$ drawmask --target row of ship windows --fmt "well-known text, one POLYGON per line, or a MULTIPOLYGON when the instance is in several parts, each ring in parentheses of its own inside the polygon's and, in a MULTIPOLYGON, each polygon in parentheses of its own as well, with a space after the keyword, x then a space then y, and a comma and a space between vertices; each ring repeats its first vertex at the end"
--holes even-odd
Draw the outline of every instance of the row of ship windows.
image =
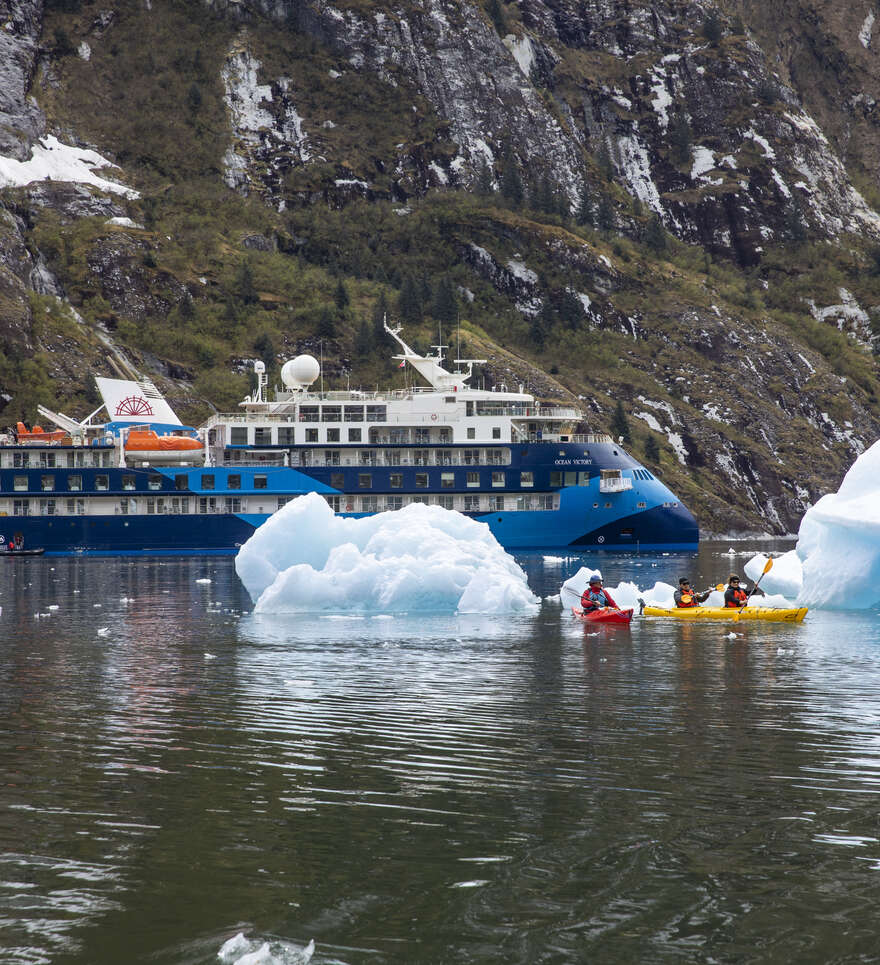
MULTIPOLYGON (((40 491, 47 492, 55 491, 57 487, 56 474, 40 475, 40 491)), ((67 475, 67 492, 83 491, 83 477, 77 474, 67 475)), ((109 474, 97 474, 94 478, 94 491, 107 491, 111 488, 109 474)), ((506 487, 508 474, 504 470, 491 472, 491 484, 493 488, 506 487)), ((440 472, 440 488, 456 488, 456 472, 440 472)), ((357 489, 369 489, 373 487, 373 473, 357 473, 357 489)), ((132 474, 123 474, 121 478, 121 490, 137 490, 137 477, 132 474)), ((252 489, 259 490, 268 488, 268 478, 266 474, 255 473, 252 478, 252 489)), ((201 490, 211 490, 215 488, 215 474, 203 473, 199 478, 201 490)), ((29 476, 13 476, 13 491, 29 491, 29 476)), ((533 487, 535 483, 533 471, 522 471, 519 475, 519 486, 527 488, 533 487)), ((157 491, 162 489, 163 476, 151 473, 147 478, 147 489, 157 491)), ((226 489, 240 489, 242 482, 241 474, 229 473, 226 477, 226 489)), ((465 483, 468 488, 478 488, 481 484, 480 472, 465 473, 465 483)), ((343 473, 330 473, 330 485, 335 489, 345 489, 345 477, 343 473)), ((389 473, 389 488, 396 489, 403 488, 404 478, 402 473, 389 473)), ((429 488, 430 473, 415 473, 415 488, 429 488)), ((189 475, 175 475, 175 489, 187 491, 190 487, 189 475)))
MULTIPOLYGON (((376 512, 396 510, 415 503, 438 505, 447 509, 468 512, 482 512, 555 510, 559 508, 559 496, 554 494, 437 496, 401 495, 324 495, 325 500, 335 512, 376 512)), ((248 512, 269 512, 279 509, 294 497, 277 497, 271 507, 263 505, 249 509, 248 500, 237 497, 169 497, 124 497, 113 504, 113 515, 159 515, 222 514, 248 512)), ((88 507, 94 513, 96 508, 88 499, 76 497, 64 499, 12 499, 12 516, 85 516, 88 507)), ((98 507, 97 515, 109 515, 100 511, 104 507, 98 507)))
POLYGON ((87 448, 78 448, 70 451, 33 450, 23 449, 12 452, 4 452, 0 458, 0 467, 21 469, 34 468, 48 469, 57 468, 108 468, 112 466, 113 453, 109 450, 95 450, 87 448))
MULTIPOLYGON (((388 429, 381 431, 374 429, 369 430, 369 441, 376 444, 427 444, 431 442, 452 442, 453 433, 450 427, 434 427, 433 430, 428 428, 412 428, 388 429)), ((249 429, 245 426, 230 426, 228 444, 233 446, 292 445, 297 442, 297 429, 292 426, 274 428, 266 427, 253 428, 253 440, 249 439, 249 429)), ((360 427, 348 427, 344 429, 337 427, 307 427, 301 430, 300 441, 304 438, 305 443, 343 443, 364 443, 364 430, 360 427)), ((502 428, 497 426, 491 428, 491 439, 502 440, 502 428)), ((465 439, 476 440, 476 427, 466 427, 465 439)))
POLYGON ((510 463, 510 451, 506 449, 494 449, 465 448, 453 450, 419 449, 395 450, 295 450, 290 453, 290 465, 303 467, 353 465, 369 467, 384 466, 399 466, 506 465, 510 463))

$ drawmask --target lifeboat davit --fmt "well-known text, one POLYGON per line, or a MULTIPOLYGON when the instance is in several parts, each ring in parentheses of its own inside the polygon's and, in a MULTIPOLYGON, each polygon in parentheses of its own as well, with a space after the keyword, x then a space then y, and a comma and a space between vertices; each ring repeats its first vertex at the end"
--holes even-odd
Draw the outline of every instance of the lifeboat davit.
POLYGON ((68 433, 63 429, 47 431, 38 425, 29 430, 24 423, 19 421, 16 426, 16 434, 18 443, 22 445, 70 444, 70 438, 68 433))
POLYGON ((127 434, 125 444, 125 453, 139 460, 155 463, 176 463, 192 460, 195 453, 202 451, 204 446, 200 440, 187 436, 170 434, 161 436, 151 429, 132 429, 127 434))

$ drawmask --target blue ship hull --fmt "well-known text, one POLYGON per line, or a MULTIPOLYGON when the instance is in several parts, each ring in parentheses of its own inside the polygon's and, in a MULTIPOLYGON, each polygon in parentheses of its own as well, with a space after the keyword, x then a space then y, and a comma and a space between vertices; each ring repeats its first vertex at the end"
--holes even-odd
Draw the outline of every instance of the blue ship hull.
MULTIPOLYGON (((689 551, 697 548, 699 535, 696 520, 667 487, 612 442, 591 445, 542 443, 512 447, 512 464, 503 466, 313 467, 258 466, 117 468, 57 470, 51 492, 40 491, 46 469, 0 470, 0 489, 9 494, 26 473, 29 478, 28 490, 20 494, 34 501, 49 497, 62 505, 65 499, 98 496, 105 499, 186 497, 195 506, 207 499, 217 501, 211 512, 136 514, 0 516, 0 548, 21 533, 26 548, 43 547, 47 554, 233 554, 276 509, 279 500, 314 491, 332 497, 357 491, 360 476, 368 471, 373 494, 428 497, 451 494, 441 481, 441 469, 454 475, 454 494, 492 495, 492 472, 506 471, 505 496, 558 496, 559 508, 467 512, 469 516, 485 522, 505 549, 548 549, 638 551, 689 551), (622 472, 630 488, 609 492, 602 490, 599 470, 612 468, 622 472), (249 499, 258 512, 217 512, 228 497, 249 499), (72 471, 82 480, 82 489, 69 492, 64 489, 72 471), (392 489, 390 473, 402 476, 402 487, 392 489), (428 477, 428 485, 418 488, 417 474, 428 477), (522 483, 522 472, 531 473, 532 485, 522 483), (100 489, 97 479, 108 480, 109 489, 100 489), (475 488, 465 477, 480 478, 475 488)), ((364 516, 341 505, 341 515, 364 516)))

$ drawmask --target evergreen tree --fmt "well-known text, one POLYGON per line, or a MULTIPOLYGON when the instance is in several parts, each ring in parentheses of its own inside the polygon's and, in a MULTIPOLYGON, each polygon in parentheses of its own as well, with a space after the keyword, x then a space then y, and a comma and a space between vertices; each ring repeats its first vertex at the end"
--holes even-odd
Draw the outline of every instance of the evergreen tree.
POLYGON ((798 245, 803 244, 807 239, 807 231, 802 210, 797 200, 792 199, 785 208, 784 219, 786 233, 793 242, 798 245))
POLYGON ((670 121, 668 129, 668 137, 672 159, 675 164, 683 164, 690 160, 693 139, 690 125, 685 114, 678 110, 670 121))
POLYGON ((275 346, 269 333, 263 331, 254 341, 254 349, 267 366, 274 365, 276 357, 275 346))
POLYGON ((481 196, 486 197, 493 193, 493 174, 486 159, 483 155, 479 161, 476 168, 475 187, 476 193, 481 196))
POLYGON ((506 26, 503 8, 499 0, 487 0, 487 12, 496 30, 500 36, 504 36, 506 32, 506 26))
POLYGON ((606 180, 612 180, 615 172, 615 169, 607 143, 603 140, 599 147, 596 156, 596 162, 599 169, 606 180))
POLYGON ((350 302, 350 298, 346 288, 342 279, 339 279, 334 293, 334 300, 339 314, 343 315, 350 302))
POLYGON ((518 207, 522 204, 524 197, 524 192, 517 159, 509 142, 505 149, 502 161, 502 173, 500 185, 501 195, 514 207, 518 207))
POLYGON ((255 304, 259 299, 254 282, 251 265, 249 259, 244 259, 239 263, 234 282, 234 293, 241 303, 245 305, 255 304))
POLYGON ((611 434, 615 441, 620 439, 627 444, 631 441, 631 436, 630 427, 623 406, 622 401, 618 399, 611 421, 611 434))
POLYGON ((723 36, 723 29, 721 21, 718 15, 714 10, 710 10, 702 24, 701 32, 712 47, 718 46, 723 36))
POLYGON ((651 216, 645 229, 644 237, 644 241, 647 246, 655 252, 659 253, 665 250, 667 245, 667 237, 659 215, 655 212, 651 216))
POLYGON ((584 316, 584 310, 581 302, 575 294, 567 288, 563 291, 559 300, 558 311, 559 318, 568 329, 575 330, 581 326, 584 316))
POLYGON ((458 308, 455 290, 448 276, 443 276, 437 284, 431 310, 433 318, 447 325, 451 325, 456 322, 458 315, 458 308))
POLYGON ((649 435, 645 441, 644 450, 645 457, 647 461, 655 465, 659 464, 660 460, 660 451, 658 443, 653 435, 649 435))
POLYGON ((333 313, 329 307, 325 305, 322 309, 319 315, 316 327, 316 333, 319 337, 328 339, 335 338, 337 333, 333 313))
POLYGON ((409 325, 419 325, 422 321, 422 305, 417 284, 412 275, 407 274, 402 283, 398 300, 398 314, 402 322, 409 325))
POLYGON ((202 104, 202 93, 197 83, 193 82, 189 87, 186 96, 186 105, 189 111, 194 114, 198 112, 202 104))
POLYGON ((611 231, 615 226, 615 215, 613 206, 610 200, 607 196, 603 195, 600 200, 597 215, 597 224, 600 229, 604 231, 611 231))
POLYGON ((360 358, 364 358, 370 353, 373 343, 372 334, 366 320, 362 319, 355 337, 354 348, 354 354, 360 358))
POLYGON ((575 219, 578 225, 593 227, 595 223, 595 219, 587 181, 584 179, 581 188, 579 201, 575 216, 575 219))

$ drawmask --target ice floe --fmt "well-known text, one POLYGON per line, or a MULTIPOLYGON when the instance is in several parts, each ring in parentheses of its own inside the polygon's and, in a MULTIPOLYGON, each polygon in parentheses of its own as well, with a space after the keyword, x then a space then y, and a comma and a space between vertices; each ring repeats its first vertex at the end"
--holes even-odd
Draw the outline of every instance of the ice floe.
POLYGON ((300 947, 290 942, 278 940, 274 941, 250 940, 240 933, 223 944, 216 957, 225 965, 308 965, 314 953, 315 944, 313 939, 304 947, 300 947))
MULTIPOLYGON (((796 549, 776 559, 761 583, 768 591, 796 595, 799 605, 837 609, 864 609, 880 606, 880 442, 876 442, 858 457, 847 473, 837 492, 825 495, 805 513, 800 525, 796 549)), ((745 565, 746 574, 753 576, 763 569, 767 558, 757 555, 745 565)))
POLYGON ((416 612, 505 613, 538 607, 539 601, 528 587, 525 573, 497 541, 486 524, 438 506, 414 504, 399 510, 358 518, 337 516, 321 496, 314 493, 294 499, 267 520, 239 550, 234 566, 255 604, 255 613, 276 614, 308 612, 358 614, 416 612))

